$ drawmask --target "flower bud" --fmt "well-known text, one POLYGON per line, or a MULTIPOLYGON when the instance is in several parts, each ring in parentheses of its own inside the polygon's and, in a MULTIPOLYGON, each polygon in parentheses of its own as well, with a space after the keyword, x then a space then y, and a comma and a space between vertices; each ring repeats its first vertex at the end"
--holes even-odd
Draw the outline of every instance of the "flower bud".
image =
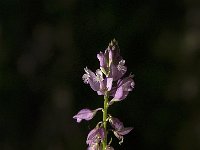
POLYGON ((73 118, 78 120, 76 121, 79 123, 83 120, 87 120, 87 121, 92 119, 96 114, 96 113, 98 110, 102 110, 102 108, 99 108, 95 110, 85 109, 80 110, 73 118))

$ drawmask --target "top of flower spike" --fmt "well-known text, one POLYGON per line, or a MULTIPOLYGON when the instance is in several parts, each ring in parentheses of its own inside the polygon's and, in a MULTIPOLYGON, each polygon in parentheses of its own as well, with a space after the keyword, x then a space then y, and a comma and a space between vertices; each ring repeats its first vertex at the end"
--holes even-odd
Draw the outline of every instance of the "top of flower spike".
POLYGON ((108 46, 108 49, 116 49, 116 47, 119 51, 119 49, 118 43, 115 38, 112 40, 111 41, 108 46))
POLYGON ((120 54, 120 50, 118 44, 118 43, 114 38, 109 44, 107 48, 104 53, 100 52, 101 53, 97 54, 97 58, 99 59, 100 64, 100 68, 103 73, 108 77, 111 77, 115 81, 119 79, 126 73, 127 69, 127 67, 125 65, 125 61, 120 54))
POLYGON ((109 44, 107 49, 109 52, 109 59, 110 63, 113 63, 114 65, 118 65, 119 61, 123 60, 122 59, 122 56, 120 56, 120 49, 118 45, 118 43, 114 38, 109 44))
POLYGON ((112 49, 112 50, 116 49, 119 50, 120 53, 120 50, 118 44, 118 43, 114 37, 113 41, 112 39, 108 46, 108 49, 112 49))
POLYGON ((89 84, 92 89, 97 92, 98 95, 105 95, 105 93, 109 91, 110 95, 114 98, 110 101, 109 105, 111 105, 113 102, 120 101, 126 98, 128 94, 134 88, 134 84, 133 77, 131 74, 129 77, 123 78, 127 70, 127 68, 125 65, 125 61, 120 54, 120 50, 118 44, 118 43, 114 38, 109 44, 105 51, 97 54, 97 57, 100 63, 100 69, 96 69, 96 74, 86 67, 84 69, 86 73, 82 76, 84 83, 89 84))

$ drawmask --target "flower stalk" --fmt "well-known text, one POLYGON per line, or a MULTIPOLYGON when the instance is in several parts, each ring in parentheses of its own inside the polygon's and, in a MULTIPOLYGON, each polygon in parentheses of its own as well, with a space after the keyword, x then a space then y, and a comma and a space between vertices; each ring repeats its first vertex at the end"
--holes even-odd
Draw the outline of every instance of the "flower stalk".
POLYGON ((103 117, 103 127, 105 131, 105 136, 102 143, 103 145, 103 150, 105 150, 105 149, 107 145, 107 120, 108 114, 107 116, 108 106, 108 102, 109 96, 107 91, 104 96, 104 102, 103 117))
POLYGON ((103 51, 96 55, 100 63, 100 68, 94 72, 87 68, 88 67, 84 68, 85 73, 82 77, 84 83, 89 84, 92 89, 99 95, 104 95, 104 107, 102 108, 91 109, 85 108, 79 111, 73 118, 79 123, 83 120, 89 121, 94 117, 99 110, 102 110, 103 114, 103 121, 98 122, 95 128, 90 131, 87 137, 86 144, 88 144, 87 150, 115 150, 111 145, 112 137, 110 142, 108 144, 107 141, 108 131, 112 131, 115 137, 116 137, 120 140, 119 144, 123 143, 124 135, 128 134, 133 128, 131 127, 124 127, 123 123, 117 118, 111 116, 110 113, 108 116, 108 109, 113 103, 122 101, 128 96, 129 92, 133 90, 134 86, 133 75, 129 75, 128 77, 124 77, 128 67, 125 66, 125 61, 120 54, 120 50, 117 42, 114 38, 109 44, 109 45, 103 54, 103 51), (111 124, 109 127, 107 123, 111 124), (112 126, 112 129, 108 128, 112 126))

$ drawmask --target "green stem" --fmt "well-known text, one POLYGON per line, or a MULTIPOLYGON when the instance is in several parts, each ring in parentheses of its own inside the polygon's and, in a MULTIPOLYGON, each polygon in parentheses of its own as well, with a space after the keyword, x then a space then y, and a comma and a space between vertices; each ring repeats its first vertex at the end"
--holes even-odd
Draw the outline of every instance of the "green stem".
POLYGON ((108 98, 109 96, 107 92, 106 92, 104 96, 104 102, 103 117, 103 125, 105 132, 105 137, 102 144, 103 144, 103 150, 105 150, 105 149, 107 145, 107 116, 108 102, 108 98))

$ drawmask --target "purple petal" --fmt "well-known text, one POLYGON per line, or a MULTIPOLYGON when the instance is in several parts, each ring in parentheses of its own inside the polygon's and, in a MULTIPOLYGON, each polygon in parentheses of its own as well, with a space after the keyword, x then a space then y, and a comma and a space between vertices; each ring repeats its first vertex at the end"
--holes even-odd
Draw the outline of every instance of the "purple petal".
POLYGON ((125 128, 121 129, 123 130, 117 131, 116 131, 118 134, 123 136, 124 135, 128 134, 133 128, 131 127, 127 127, 125 128))
POLYGON ((111 105, 115 102, 123 100, 127 95, 127 93, 123 91, 123 87, 119 87, 116 91, 111 91, 111 93, 114 98, 109 102, 109 105, 111 105))
POLYGON ((100 52, 101 53, 97 54, 97 58, 99 59, 100 64, 100 68, 102 72, 106 75, 107 75, 109 71, 108 64, 108 58, 109 60, 108 56, 108 52, 106 49, 104 53, 100 52))
POLYGON ((93 80, 89 79, 89 82, 90 86, 94 91, 98 91, 100 88, 100 83, 95 81, 92 79, 93 80))
POLYGON ((115 93, 116 93, 117 87, 116 86, 112 86, 112 88, 109 93, 110 95, 110 96, 114 97, 115 93))
POLYGON ((119 87, 116 92, 114 96, 115 101, 116 100, 120 100, 123 96, 124 90, 123 92, 123 87, 119 87))
POLYGON ((97 111, 101 109, 102 108, 99 108, 95 110, 85 109, 80 110, 73 118, 78 120, 76 121, 79 123, 83 120, 87 120, 87 121, 92 119, 95 115, 97 111))
POLYGON ((94 129, 90 131, 87 137, 87 139, 86 143, 89 145, 93 144, 94 143, 98 143, 102 140, 103 140, 105 136, 104 129, 103 128, 95 127, 94 129))
POLYGON ((100 89, 97 91, 98 95, 104 95, 106 91, 110 91, 112 89, 112 85, 113 79, 111 78, 105 78, 104 80, 99 82, 100 84, 100 89))
MULTIPOLYGON (((127 71, 127 67, 120 64, 116 65, 112 64, 110 66, 110 72, 109 77, 112 77, 114 81, 116 81, 120 79, 126 72, 127 71)), ((123 61, 125 60, 122 60, 119 62, 123 61)))
POLYGON ((111 92, 112 90, 112 96, 115 97, 110 101, 110 105, 111 104, 116 101, 120 101, 126 98, 127 97, 129 92, 132 91, 133 87, 134 89, 134 82, 132 78, 132 76, 128 76, 130 77, 127 77, 121 80, 118 80, 117 85, 117 89, 116 91, 112 89, 111 92), (115 91, 115 94, 113 94, 114 93, 115 91))
POLYGON ((121 78, 121 75, 116 66, 112 64, 110 66, 110 72, 109 76, 111 79, 112 77, 114 81, 118 80, 119 78, 120 76, 121 78))
POLYGON ((127 91, 123 91, 123 95, 120 100, 120 101, 125 99, 128 95, 129 92, 127 91))
POLYGON ((93 128, 95 129, 92 129, 89 133, 87 137, 86 143, 89 145, 91 145, 92 144, 94 139, 97 134, 98 130, 98 128, 93 128))
POLYGON ((101 52, 98 54, 97 55, 98 60, 99 58, 100 66, 104 68, 104 66, 105 68, 107 64, 106 63, 106 59, 105 55, 101 52))
POLYGON ((97 78, 94 72, 93 72, 89 69, 87 67, 85 68, 84 69, 86 73, 87 74, 84 74, 82 78, 83 78, 84 82, 84 83, 88 84, 89 83, 91 87, 94 91, 98 91, 100 88, 100 86, 99 82, 95 81, 96 77, 97 78))
POLYGON ((99 128, 99 132, 98 130, 100 138, 103 140, 105 137, 105 132, 103 128, 99 128))
POLYGON ((104 92, 106 89, 106 82, 105 84, 106 80, 98 82, 100 83, 100 87, 99 91, 102 91, 104 94, 104 92))
POLYGON ((113 117, 112 116, 109 120, 110 123, 112 127, 116 130, 120 130, 124 128, 124 126, 122 122, 117 118, 113 117))
POLYGON ((125 99, 128 95, 129 92, 127 91, 123 91, 122 88, 118 88, 117 92, 116 92, 114 97, 109 103, 109 105, 111 105, 115 102, 121 101, 125 99))
POLYGON ((84 67, 85 72, 91 77, 89 78, 95 78, 96 77, 95 73, 91 71, 91 70, 86 67, 85 69, 84 67))
POLYGON ((108 78, 106 79, 107 85, 106 86, 108 91, 110 91, 112 88, 113 78, 108 78))
POLYGON ((82 119, 88 120, 92 119, 93 115, 93 111, 88 109, 83 109, 81 110, 72 118, 77 119, 77 122, 81 122, 82 119))
POLYGON ((129 85, 130 88, 134 88, 134 84, 135 85, 133 80, 132 77, 134 76, 131 75, 127 77, 126 77, 118 82, 118 88, 120 86, 124 86, 128 87, 129 85))

